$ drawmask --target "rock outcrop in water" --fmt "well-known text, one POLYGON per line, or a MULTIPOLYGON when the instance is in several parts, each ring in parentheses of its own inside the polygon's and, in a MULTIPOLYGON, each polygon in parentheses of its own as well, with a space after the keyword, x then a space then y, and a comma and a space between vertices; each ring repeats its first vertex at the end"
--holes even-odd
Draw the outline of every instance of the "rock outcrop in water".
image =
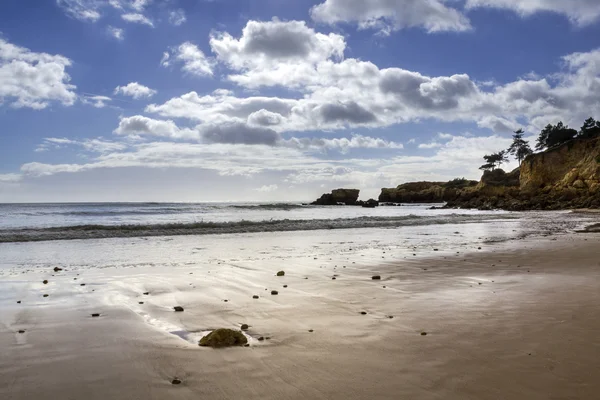
POLYGON ((356 189, 337 189, 328 194, 324 194, 311 205, 356 205, 359 196, 360 190, 356 189))
POLYGON ((447 183, 431 182, 418 182, 401 185, 395 189, 382 189, 379 201, 408 203, 423 202, 447 202, 446 208, 504 209, 509 210, 548 210, 590 208, 600 208, 600 138, 593 139, 575 139, 555 148, 528 156, 523 162, 520 168, 508 173, 500 169, 485 172, 479 183, 468 181, 461 185, 451 185, 459 179, 447 183))

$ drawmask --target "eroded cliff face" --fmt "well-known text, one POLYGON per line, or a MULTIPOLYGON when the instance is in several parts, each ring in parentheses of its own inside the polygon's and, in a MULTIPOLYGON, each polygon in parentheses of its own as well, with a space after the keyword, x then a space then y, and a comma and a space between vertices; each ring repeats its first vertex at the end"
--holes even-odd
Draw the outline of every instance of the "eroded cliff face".
POLYGON ((575 140, 558 148, 530 156, 524 161, 521 167, 520 184, 522 194, 536 195, 575 191, 583 196, 599 194, 600 188, 600 139, 592 140, 575 140))
POLYGON ((403 202, 446 201, 449 208, 465 208, 523 210, 549 210, 583 208, 600 208, 600 139, 578 139, 557 148, 529 156, 523 162, 520 169, 507 173, 502 170, 486 171, 480 181, 474 186, 470 184, 452 188, 451 182, 446 183, 432 182, 419 182, 402 185, 394 189, 383 189, 379 201, 403 202))

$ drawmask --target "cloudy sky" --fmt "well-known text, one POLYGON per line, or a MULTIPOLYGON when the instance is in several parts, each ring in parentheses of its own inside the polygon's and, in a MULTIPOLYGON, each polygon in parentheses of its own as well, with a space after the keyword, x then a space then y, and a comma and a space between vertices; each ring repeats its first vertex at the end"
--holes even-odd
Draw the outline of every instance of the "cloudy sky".
POLYGON ((0 202, 73 201, 153 201, 308 200, 339 186, 362 188, 362 198, 377 197, 380 188, 416 180, 448 180, 456 177, 479 178, 483 155, 509 146, 511 131, 521 127, 534 136, 544 125, 562 120, 577 129, 587 116, 600 117, 600 0, 3 0, 0 6, 0 202))

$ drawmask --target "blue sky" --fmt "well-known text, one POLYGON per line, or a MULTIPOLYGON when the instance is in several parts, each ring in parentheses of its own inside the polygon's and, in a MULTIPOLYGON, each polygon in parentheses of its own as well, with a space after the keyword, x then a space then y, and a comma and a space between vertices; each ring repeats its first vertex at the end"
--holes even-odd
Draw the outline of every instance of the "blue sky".
POLYGON ((460 176, 477 179, 482 155, 508 146, 512 130, 522 127, 532 137, 546 124, 563 120, 577 129, 588 116, 600 117, 600 1, 592 0, 275 0, 3 0, 0 9, 0 202, 64 201, 208 201, 231 200, 307 200, 338 186, 363 188, 363 198, 376 197, 380 188, 415 180, 445 180, 460 176))

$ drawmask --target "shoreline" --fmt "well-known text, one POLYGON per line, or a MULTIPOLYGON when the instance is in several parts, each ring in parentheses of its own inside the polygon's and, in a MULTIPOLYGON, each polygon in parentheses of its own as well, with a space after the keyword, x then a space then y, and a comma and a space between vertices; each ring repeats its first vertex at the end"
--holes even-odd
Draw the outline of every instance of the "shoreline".
MULTIPOLYGON (((309 254, 300 251, 288 257, 259 259, 250 255, 212 262, 203 255, 195 265, 95 268, 70 266, 58 272, 45 268, 14 267, 1 276, 3 315, 0 328, 0 347, 5 351, 0 361, 0 397, 10 399, 51 399, 68 397, 98 399, 158 398, 163 399, 231 398, 290 399, 309 398, 324 399, 404 398, 427 399, 500 399, 595 398, 600 392, 600 344, 595 333, 600 329, 600 251, 597 247, 598 234, 569 234, 469 248, 458 253, 450 248, 419 250, 414 254, 401 253, 388 246, 372 247, 352 242, 309 254), (251 347, 220 350, 204 349, 169 332, 174 328, 196 334, 213 327, 239 328, 240 323, 250 324, 250 337, 272 337, 267 341, 251 340, 251 347), (279 296, 270 296, 265 289, 279 288, 279 296), (173 313, 174 304, 184 306, 184 313, 173 313), (280 268, 286 271, 286 277, 273 276, 280 268), (174 377, 183 380, 181 385, 170 384, 174 377), (371 275, 381 275, 382 281, 372 281, 371 275)), ((218 238, 226 249, 234 238, 218 238)))

